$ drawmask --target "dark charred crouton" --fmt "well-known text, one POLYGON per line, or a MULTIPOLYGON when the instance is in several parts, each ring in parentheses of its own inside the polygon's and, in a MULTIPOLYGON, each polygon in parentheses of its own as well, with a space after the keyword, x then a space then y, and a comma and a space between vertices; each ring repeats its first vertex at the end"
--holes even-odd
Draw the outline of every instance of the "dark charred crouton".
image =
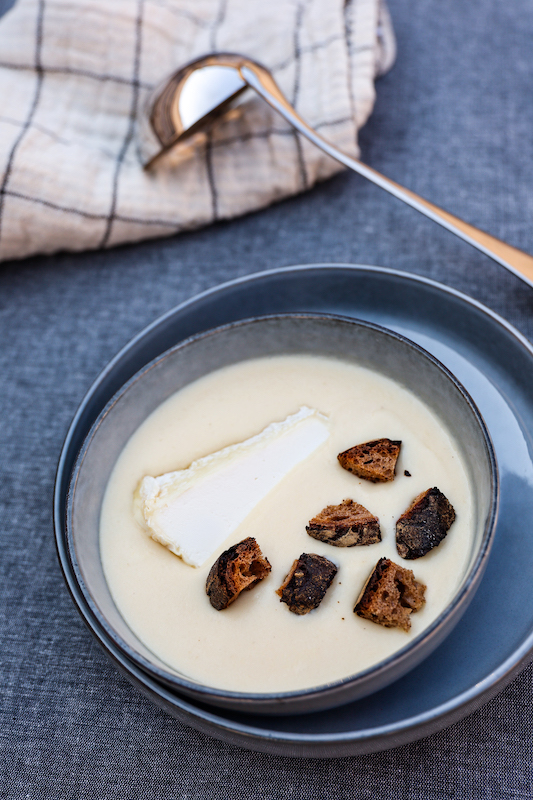
POLYGON ((318 607, 325 595, 337 572, 337 566, 320 555, 303 553, 293 564, 285 580, 277 592, 283 602, 287 604, 290 611, 299 615, 304 615, 318 607))
POLYGON ((385 558, 381 558, 367 581, 355 606, 354 611, 358 616, 386 627, 398 627, 408 632, 411 626, 410 614, 421 608, 425 601, 424 593, 427 587, 422 583, 415 580, 412 570, 404 568, 385 558))
POLYGON ((446 497, 436 486, 417 496, 411 505, 398 520, 396 524, 396 541, 398 554, 404 559, 411 560, 422 557, 441 542, 444 538, 455 519, 455 510, 446 497))
POLYGON ((342 467, 361 478, 374 482, 385 482, 394 480, 396 464, 401 449, 401 441, 392 441, 386 437, 357 445, 341 453, 337 457, 342 467))
POLYGON ((350 547, 360 545, 368 545, 382 541, 378 518, 373 515, 365 508, 351 499, 345 499, 342 503, 325 507, 322 511, 309 521, 306 531, 311 537, 338 547, 350 547))
POLYGON ((206 591, 212 606, 217 610, 222 610, 226 608, 245 590, 249 590, 270 573, 271 565, 262 554, 259 546, 254 538, 250 537, 223 552, 213 565, 209 573, 206 584, 206 591))

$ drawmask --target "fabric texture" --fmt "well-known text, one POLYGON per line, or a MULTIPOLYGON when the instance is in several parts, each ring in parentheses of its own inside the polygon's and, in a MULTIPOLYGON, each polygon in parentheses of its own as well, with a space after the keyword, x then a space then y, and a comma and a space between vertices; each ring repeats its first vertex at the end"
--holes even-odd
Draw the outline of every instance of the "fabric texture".
MULTIPOLYGON (((161 711, 129 684, 97 645, 78 614, 64 582, 55 552, 51 510, 55 471, 65 433, 86 390, 116 352, 145 325, 198 292, 257 271, 295 264, 327 262, 373 264, 421 274, 472 296, 506 318, 533 342, 533 290, 483 255, 352 172, 344 172, 304 193, 260 211, 184 234, 106 250, 35 257, 0 264, 0 797, 5 800, 532 800, 533 796, 533 667, 529 667, 484 707, 439 733, 395 749, 370 755, 325 760, 268 756, 234 747, 191 729, 161 711)), ((527 251, 533 251, 533 128, 532 77, 533 5, 530 0, 460 2, 389 0, 399 51, 394 68, 376 84, 377 98, 373 113, 358 137, 364 162, 468 221, 527 251)), ((526 502, 519 529, 528 537, 531 524, 526 502)), ((519 566, 523 554, 513 551, 519 566)))
POLYGON ((244 52, 269 67, 284 92, 303 117, 346 152, 357 155, 357 133, 374 106, 374 78, 388 69, 394 59, 395 47, 389 14, 380 0, 185 0, 21 0, 0 22, 0 94, 3 99, 0 124, 0 260, 65 249, 76 250, 111 246, 201 226, 214 220, 240 215, 301 191, 339 171, 342 167, 297 134, 259 98, 253 97, 241 107, 241 113, 221 122, 200 141, 172 152, 149 171, 143 171, 147 147, 153 156, 155 137, 145 133, 152 89, 185 63, 213 51, 244 52))

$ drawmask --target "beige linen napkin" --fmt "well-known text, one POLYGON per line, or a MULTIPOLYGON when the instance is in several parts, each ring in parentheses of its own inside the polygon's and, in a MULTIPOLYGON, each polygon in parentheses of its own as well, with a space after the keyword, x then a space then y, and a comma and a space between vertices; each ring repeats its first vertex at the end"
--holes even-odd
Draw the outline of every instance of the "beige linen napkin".
POLYGON ((357 132, 372 111, 375 77, 390 68, 396 51, 388 11, 380 0, 20 0, 0 21, 0 260, 38 253, 104 247, 169 234, 245 213, 306 189, 342 168, 297 134, 260 99, 252 96, 240 115, 222 122, 202 141, 165 156, 151 172, 142 170, 143 159, 154 147, 144 123, 150 90, 187 61, 213 51, 240 52, 264 63, 303 117, 345 152, 357 155, 357 132))

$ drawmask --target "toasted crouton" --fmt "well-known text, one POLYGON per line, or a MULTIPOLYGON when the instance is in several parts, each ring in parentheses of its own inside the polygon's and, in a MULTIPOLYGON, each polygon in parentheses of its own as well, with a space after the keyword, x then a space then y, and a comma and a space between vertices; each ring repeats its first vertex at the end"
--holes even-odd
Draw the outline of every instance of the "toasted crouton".
POLYGON ((373 544, 381 541, 381 533, 378 518, 373 515, 363 506, 350 499, 346 499, 338 505, 331 505, 327 506, 313 518, 309 522, 306 531, 312 537, 338 547, 348 547, 373 544))
POLYGON ((392 481, 395 476, 396 463, 400 452, 401 441, 393 441, 387 438, 383 438, 356 445, 341 453, 337 457, 342 467, 361 478, 374 482, 385 482, 392 481))
POLYGON ((210 570, 206 584, 206 591, 212 606, 217 610, 223 610, 236 600, 242 591, 251 589, 271 572, 271 566, 267 559, 263 556, 259 546, 254 538, 250 537, 233 546, 221 554, 210 570))
POLYGON ((299 615, 304 615, 317 608, 322 601, 337 572, 337 566, 324 557, 314 554, 303 553, 293 564, 283 583, 277 591, 282 601, 287 604, 290 611, 299 615))
POLYGON ((396 540, 398 555, 407 560, 413 560, 423 556, 439 544, 444 539, 456 516, 454 508, 445 496, 436 486, 418 495, 407 510, 401 515, 396 524, 396 540))
POLYGON ((426 586, 415 579, 412 571, 402 567, 385 558, 381 558, 366 583, 355 606, 354 611, 358 616, 386 627, 398 627, 408 632, 411 626, 410 614, 418 610, 424 605, 426 586))

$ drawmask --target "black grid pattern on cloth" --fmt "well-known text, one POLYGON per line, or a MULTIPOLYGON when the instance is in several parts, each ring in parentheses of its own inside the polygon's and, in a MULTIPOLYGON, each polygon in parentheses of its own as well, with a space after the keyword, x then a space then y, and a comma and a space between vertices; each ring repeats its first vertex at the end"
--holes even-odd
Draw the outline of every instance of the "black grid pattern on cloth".
POLYGON ((6 192, 8 185, 17 151, 26 133, 29 128, 38 105, 41 93, 44 75, 41 59, 43 40, 43 27, 45 8, 45 0, 39 0, 37 21, 36 26, 35 51, 35 59, 33 68, 36 72, 34 97, 25 120, 21 127, 21 129, 15 139, 8 157, 0 189, 0 239, 2 234, 2 222, 6 192))
MULTIPOLYGON (((326 48, 330 45, 338 41, 345 39, 346 37, 340 34, 332 34, 327 38, 311 44, 300 46, 298 34, 298 41, 295 37, 295 50, 287 58, 280 62, 274 64, 270 68, 273 73, 276 73, 287 68, 294 61, 301 58, 304 55, 315 53, 326 48)), ((304 11, 305 9, 305 4, 302 4, 304 11)))
MULTIPOLYGON (((215 171, 213 160, 213 135, 211 129, 207 134, 205 146, 205 158, 206 172, 211 198, 212 218, 214 222, 218 219, 218 189, 216 184, 215 171)), ((217 51, 217 36, 220 28, 224 21, 226 14, 228 0, 219 0, 218 12, 211 27, 209 43, 211 52, 217 51)))
MULTIPOLYGON (((151 89, 153 85, 142 82, 135 78, 131 79, 119 76, 112 75, 105 73, 99 73, 89 70, 70 67, 58 67, 50 66, 44 67, 41 65, 40 69, 43 74, 59 74, 72 75, 90 78, 100 82, 112 82, 120 84, 130 85, 134 84, 138 87, 146 89, 151 89)), ((0 68, 28 71, 33 71, 36 67, 28 65, 5 62, 0 60, 0 68)))
MULTIPOLYGON (((294 61, 295 65, 294 74, 294 82, 292 100, 292 106, 297 110, 300 89, 301 71, 301 58, 302 54, 300 46, 300 39, 304 16, 308 3, 304 1, 297 6, 296 18, 294 29, 294 61)), ((296 130, 292 130, 296 144, 298 163, 299 167, 301 188, 305 190, 308 186, 308 178, 301 138, 301 134, 296 130)))
MULTIPOLYGON (((35 72, 35 89, 33 101, 24 120, 0 118, 17 129, 0 187, 0 242, 2 238, 2 222, 5 205, 10 197, 89 220, 106 221, 99 245, 104 248, 110 241, 114 221, 153 227, 167 228, 169 232, 178 232, 184 227, 175 221, 157 216, 128 215, 117 211, 117 204, 121 170, 134 136, 136 118, 139 112, 139 90, 151 90, 152 85, 140 80, 144 0, 139 0, 135 25, 135 36, 131 78, 92 70, 66 66, 45 65, 42 61, 44 16, 46 12, 46 0, 39 0, 34 63, 28 64, 0 60, 0 68, 18 71, 35 72), (27 132, 33 127, 60 142, 62 137, 33 121, 47 74, 72 75, 103 83, 108 82, 131 86, 131 104, 127 128, 122 144, 114 158, 114 167, 111 181, 108 211, 92 211, 11 189, 10 180, 16 161, 17 152, 27 132)), ((211 197, 212 219, 217 220, 219 191, 214 160, 214 151, 240 141, 268 139, 277 136, 294 138, 299 175, 300 188, 305 190, 309 185, 304 151, 300 134, 290 128, 279 130, 274 127, 270 130, 248 131, 242 135, 215 139, 208 133, 205 145, 205 171, 211 197)), ((343 37, 338 34, 301 46, 300 37, 305 14, 312 0, 299 0, 295 5, 293 50, 287 58, 271 67, 274 75, 294 65, 293 105, 297 106, 300 88, 302 56, 327 48, 343 37)), ((209 21, 201 18, 192 11, 177 8, 164 0, 151 0, 152 3, 167 9, 178 18, 186 19, 200 30, 208 29, 210 49, 216 51, 218 34, 225 20, 228 0, 220 0, 215 18, 209 21)), ((320 120, 314 127, 319 129, 351 122, 350 116, 337 120, 320 120)), ((350 48, 350 31, 346 28, 344 38, 350 48)), ((347 0, 347 6, 353 1, 347 0)))
POLYGON ((111 202, 104 233, 99 247, 105 247, 110 237, 113 221, 116 215, 116 209, 119 177, 121 168, 127 151, 133 138, 134 128, 138 109, 139 87, 138 80, 139 76, 142 40, 142 23, 144 0, 137 0, 137 13, 135 21, 135 36, 132 78, 132 97, 127 130, 120 150, 117 156, 113 178, 111 202))
MULTIPOLYGON (((227 137, 210 143, 211 150, 231 144, 248 140, 261 138, 268 139, 274 136, 293 137, 293 131, 289 129, 281 130, 272 128, 264 131, 250 132, 234 137, 227 137)), ((93 213, 79 209, 71 208, 42 199, 28 196, 19 192, 5 190, 5 195, 50 207, 55 210, 75 214, 90 219, 99 220, 106 219, 106 215, 93 213)), ((181 227, 171 220, 158 218, 145 219, 121 214, 114 214, 113 218, 120 221, 151 226, 166 227, 173 231, 179 231, 181 227)), ((314 127, 318 130, 353 122, 351 117, 345 117, 340 119, 320 123, 314 127)), ((216 189, 213 181, 213 198, 215 195, 216 189)))
POLYGON ((353 55, 352 34, 353 36, 352 26, 352 22, 350 18, 350 13, 352 5, 352 0, 346 0, 344 7, 344 16, 345 34, 347 46, 347 55, 349 67, 347 76, 348 86, 348 93, 352 118, 356 120, 356 103, 354 93, 352 77, 353 55))

